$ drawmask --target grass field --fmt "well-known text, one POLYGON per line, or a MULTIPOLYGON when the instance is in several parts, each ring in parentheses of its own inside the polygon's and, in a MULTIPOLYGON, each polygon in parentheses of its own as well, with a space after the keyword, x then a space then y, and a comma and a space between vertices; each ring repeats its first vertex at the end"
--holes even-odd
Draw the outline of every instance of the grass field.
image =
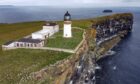
POLYGON ((70 54, 62 52, 57 52, 45 50, 39 50, 23 49, 19 49, 15 50, 12 50, 8 51, 0 52, 0 84, 17 84, 21 79, 22 78, 26 79, 27 76, 32 72, 37 71, 41 69, 50 64, 52 64, 59 60, 61 60, 69 56, 70 54))
POLYGON ((72 38, 63 38, 63 30, 61 30, 57 33, 55 35, 54 34, 52 38, 47 39, 45 46, 48 47, 60 48, 69 49, 75 49, 78 44, 82 41, 83 37, 82 38, 83 34, 83 30, 79 29, 72 29, 72 38))
POLYGON ((38 22, 28 22, 22 23, 8 24, 0 24, 0 45, 4 43, 5 42, 10 41, 8 40, 13 40, 21 38, 24 36, 31 34, 31 33, 36 31, 42 29, 42 25, 45 23, 42 21, 38 22))
MULTIPOLYGON (((40 70, 42 68, 50 64, 52 64, 59 60, 61 60, 69 56, 70 56, 70 54, 62 52, 57 52, 45 50, 37 50, 25 49, 21 49, 6 51, 2 51, 0 48, 0 84, 17 84, 21 79, 22 78, 27 78, 25 77, 29 75, 29 73, 40 70)), ((39 21, 37 22, 28 22, 9 24, 0 24, 0 46, 4 43, 11 40, 16 40, 21 38, 41 29, 42 29, 43 24, 45 24, 45 22, 43 21, 39 21)), ((74 39, 70 39, 77 43, 74 46, 72 41, 69 45, 63 44, 65 45, 59 45, 59 47, 70 48, 74 48, 81 39, 81 37, 76 39, 72 38, 74 39)), ((73 26, 81 27, 85 29, 89 22, 86 20, 82 22, 85 22, 85 24, 81 24, 82 21, 78 20, 80 21, 76 20, 78 21, 73 21, 73 26)), ((78 35, 76 36, 81 36, 82 32, 80 31, 79 33, 77 30, 73 30, 75 31, 74 35, 74 37, 76 33, 78 35)), ((59 35, 62 34, 62 30, 58 35, 59 43, 64 39, 60 38, 59 39, 59 35)), ((61 28, 63 28, 63 23, 62 21, 58 21, 58 24, 59 22, 61 28)), ((57 42, 53 39, 52 38, 49 42, 53 41, 57 42)), ((52 43, 49 43, 49 46, 52 46, 52 43)), ((68 41, 70 40, 66 40, 64 41, 68 41)), ((54 45, 58 45, 56 44, 54 43, 54 45)))

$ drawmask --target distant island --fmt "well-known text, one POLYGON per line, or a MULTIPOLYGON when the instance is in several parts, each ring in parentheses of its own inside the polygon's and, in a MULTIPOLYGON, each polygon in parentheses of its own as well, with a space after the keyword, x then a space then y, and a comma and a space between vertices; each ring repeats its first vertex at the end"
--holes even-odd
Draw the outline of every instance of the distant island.
POLYGON ((104 10, 103 13, 112 13, 113 11, 108 9, 106 10, 104 10))

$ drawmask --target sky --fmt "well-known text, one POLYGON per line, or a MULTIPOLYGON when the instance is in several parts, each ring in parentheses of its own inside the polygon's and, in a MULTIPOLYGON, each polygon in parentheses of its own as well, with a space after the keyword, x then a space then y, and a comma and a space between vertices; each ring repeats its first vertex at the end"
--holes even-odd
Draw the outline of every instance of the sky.
POLYGON ((102 6, 100 7, 104 6, 102 7, 107 6, 140 6, 140 0, 0 0, 0 5, 16 5, 21 6, 19 5, 24 6, 67 6, 74 7, 83 6, 87 7, 90 6, 97 7, 95 6, 99 7, 102 6))

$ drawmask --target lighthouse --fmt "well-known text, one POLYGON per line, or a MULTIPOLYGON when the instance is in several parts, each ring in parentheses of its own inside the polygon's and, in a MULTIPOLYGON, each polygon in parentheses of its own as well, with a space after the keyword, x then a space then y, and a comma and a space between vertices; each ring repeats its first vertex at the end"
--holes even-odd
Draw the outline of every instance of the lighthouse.
POLYGON ((71 20, 71 16, 68 11, 67 11, 64 16, 64 23, 63 36, 64 38, 68 38, 72 37, 72 33, 71 24, 72 24, 71 20))

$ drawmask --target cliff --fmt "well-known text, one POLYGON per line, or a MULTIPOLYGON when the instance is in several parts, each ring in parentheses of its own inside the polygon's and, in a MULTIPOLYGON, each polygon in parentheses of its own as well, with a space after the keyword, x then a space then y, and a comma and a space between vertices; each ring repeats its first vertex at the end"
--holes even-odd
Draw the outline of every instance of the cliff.
POLYGON ((121 38, 125 37, 125 35, 126 35, 130 32, 131 32, 133 24, 133 15, 130 13, 125 13, 121 14, 116 14, 108 16, 104 16, 104 17, 97 18, 94 20, 92 20, 92 28, 87 29, 87 34, 90 51, 94 51, 96 53, 97 59, 99 59, 105 54, 106 54, 107 51, 111 49, 120 42, 121 38), (113 29, 115 31, 110 31, 113 29), (113 21, 114 19, 114 23, 113 25, 113 21), (110 19, 110 23, 109 21, 110 19), (116 21, 116 25, 115 23, 116 21))
MULTIPOLYGON (((35 72, 31 73, 30 77, 25 81, 20 81, 20 84, 26 83, 35 84, 33 83, 42 84, 46 83, 49 84, 67 84, 71 82, 72 84, 79 83, 80 79, 82 81, 86 80, 83 77, 84 74, 85 76, 84 71, 88 73, 88 68, 90 71, 91 69, 90 74, 92 73, 95 77, 95 68, 96 60, 98 60, 105 56, 106 53, 121 41, 121 38, 125 36, 131 29, 124 29, 118 32, 111 36, 104 38, 105 39, 101 41, 97 41, 98 38, 96 34, 98 34, 97 33, 94 28, 89 28, 87 29, 86 29, 84 34, 83 37, 84 40, 80 47, 78 49, 76 53, 68 57, 68 58, 58 62, 53 65, 51 65, 37 72, 35 72)), ((99 24, 98 25, 102 24, 107 25, 103 22, 105 22, 111 18, 114 18, 118 20, 121 19, 129 19, 133 20, 133 18, 132 14, 128 13, 123 13, 125 14, 116 14, 114 15, 97 18, 93 20, 92 21, 93 25, 99 24)), ((132 26, 132 22, 131 25, 129 26, 132 26)), ((90 76, 91 78, 91 75, 90 76)))

